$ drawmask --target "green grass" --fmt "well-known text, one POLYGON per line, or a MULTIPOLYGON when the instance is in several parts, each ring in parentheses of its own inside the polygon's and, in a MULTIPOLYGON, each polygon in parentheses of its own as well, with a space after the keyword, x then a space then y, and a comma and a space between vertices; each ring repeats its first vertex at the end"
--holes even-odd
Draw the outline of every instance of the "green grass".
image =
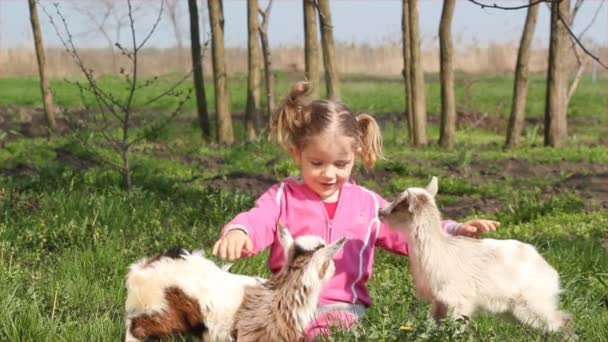
MULTIPOLYGON (((281 149, 263 140, 252 143, 238 143, 231 148, 203 145, 193 112, 187 111, 179 123, 173 123, 133 151, 133 192, 123 191, 119 174, 100 163, 79 171, 57 160, 59 148, 85 159, 94 158, 72 135, 7 141, 0 150, 0 170, 15 170, 27 164, 27 175, 0 174, 0 341, 112 341, 122 339, 125 291, 123 285, 128 265, 139 258, 175 246, 210 249, 220 229, 234 215, 253 206, 255 198, 240 191, 209 189, 207 179, 237 172, 261 173, 279 178, 297 173, 297 167, 281 149), (206 165, 213 161, 220 164, 214 168, 206 165)), ((584 79, 577 95, 572 101, 570 117, 582 119, 570 127, 578 136, 561 149, 542 148, 542 133, 526 135, 522 148, 502 151, 503 138, 492 131, 473 128, 458 131, 456 151, 443 151, 434 145, 416 149, 407 145, 402 124, 384 127, 387 159, 375 168, 391 175, 382 180, 359 168, 356 174, 361 183, 389 198, 406 186, 426 184, 432 175, 440 176, 439 206, 447 206, 465 198, 496 201, 498 212, 470 211, 452 218, 462 220, 473 216, 494 218, 503 222, 495 237, 519 239, 533 244, 560 272, 565 290, 561 305, 576 316, 574 331, 581 341, 605 341, 608 333, 608 254, 601 241, 608 238, 608 212, 588 204, 586 199, 561 187, 569 172, 521 177, 502 177, 501 164, 511 160, 526 161, 536 166, 549 166, 561 163, 586 163, 598 166, 608 165, 608 149, 598 141, 603 128, 599 124, 588 125, 586 120, 606 123, 606 81, 595 85, 584 79), (480 179, 468 174, 480 169, 493 175, 480 179)), ((429 305, 415 298, 407 259, 378 250, 373 276, 368 285, 374 302, 363 322, 350 331, 335 334, 334 341, 543 341, 556 339, 492 317, 483 316, 462 327, 460 322, 435 324, 428 319, 429 305), (412 326, 412 331, 399 331, 401 324, 412 326)), ((402 84, 396 81, 374 82, 355 77, 343 85, 344 100, 356 110, 378 113, 403 111, 402 84)), ((469 90, 458 89, 461 107, 503 116, 508 113, 512 81, 507 77, 475 77, 469 90)), ((0 79, 1 103, 14 105, 40 105, 35 79, 0 79)), ((540 77, 532 77, 528 114, 542 118, 544 85, 540 77)), ((61 80, 51 82, 59 105, 75 106, 81 101, 71 85, 61 80)), ((235 263, 234 272, 268 276, 264 254, 235 263)), ((244 110, 244 75, 231 78, 233 110, 244 110)), ((429 78, 429 111, 439 111, 436 75, 429 78)), ((293 76, 280 73, 277 88, 283 94, 293 76)), ((178 76, 171 75, 158 82, 156 91, 178 76)), ((432 140, 437 138, 437 126, 431 125, 428 132, 432 140)), ((104 79, 107 85, 120 84, 114 79, 104 79)), ((158 108, 169 108, 172 103, 160 103, 158 108)), ((237 140, 242 141, 242 128, 238 129, 237 140)), ((461 84, 465 84, 464 75, 459 75, 461 84)))
MULTIPOLYGON (((489 76, 462 74, 457 74, 455 84, 457 109, 466 111, 473 110, 507 117, 510 109, 512 92, 512 76, 489 76)), ((388 78, 384 81, 370 80, 363 75, 342 84, 342 93, 343 101, 356 111, 377 113, 392 112, 401 112, 405 106, 403 80, 396 78, 388 78)), ((594 83, 588 78, 583 78, 569 106, 569 116, 577 117, 601 118, 605 116, 608 105, 608 79, 601 79, 594 83)), ((38 78, 29 78, 0 78, 0 88, 3 94, 0 98, 0 105, 41 105, 38 78)), ((542 118, 544 114, 544 99, 546 88, 545 75, 531 75, 526 111, 529 117, 542 118)), ((80 94, 74 83, 83 79, 51 80, 51 86, 55 102, 61 106, 73 106, 81 104, 80 94)), ((184 75, 173 74, 160 77, 148 87, 137 90, 135 105, 148 101, 177 82, 184 75)), ((230 75, 229 88, 232 111, 244 113, 246 101, 246 74, 230 75)), ((440 113, 440 93, 439 80, 436 74, 426 75, 426 87, 428 111, 432 113, 440 113)), ((119 98, 127 95, 124 81, 120 78, 104 76, 98 80, 100 87, 109 91, 119 98)), ((282 72, 276 72, 276 95, 277 100, 285 96, 292 81, 304 78, 302 74, 289 74, 282 72)), ((175 97, 166 97, 153 104, 154 108, 172 109, 178 101, 175 97)), ((206 91, 209 108, 214 108, 214 92, 211 78, 206 80, 206 91)), ((176 89, 183 91, 192 87, 192 82, 185 82, 176 89)), ((193 98, 186 104, 186 108, 195 109, 195 103, 193 98)), ((86 102, 92 104, 93 97, 85 96, 86 102)), ((324 86, 320 85, 323 93, 324 86)))

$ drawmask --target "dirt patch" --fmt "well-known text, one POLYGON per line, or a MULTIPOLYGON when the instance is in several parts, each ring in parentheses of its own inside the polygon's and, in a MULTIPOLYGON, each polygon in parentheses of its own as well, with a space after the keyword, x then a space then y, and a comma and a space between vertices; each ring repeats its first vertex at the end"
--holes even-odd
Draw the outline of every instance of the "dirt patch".
POLYGON ((225 161, 222 157, 212 156, 203 156, 186 154, 182 154, 170 152, 159 152, 155 153, 157 157, 180 161, 180 162, 191 165, 199 165, 203 169, 212 173, 217 173, 221 172, 224 167, 225 161))
POLYGON ((87 169, 98 165, 97 161, 91 159, 80 157, 65 149, 60 148, 56 150, 56 161, 57 161, 72 168, 72 169, 81 170, 87 169))
POLYGON ((608 251, 608 239, 604 239, 602 240, 601 241, 601 246, 608 251))
MULTIPOLYGON (((407 160, 408 164, 420 165, 420 171, 431 167, 442 170, 441 176, 449 175, 463 179, 472 184, 480 184, 497 179, 503 180, 509 178, 546 178, 562 180, 558 189, 542 189, 547 196, 566 191, 572 191, 592 204, 604 208, 608 208, 608 165, 593 164, 584 162, 562 162, 546 164, 532 163, 522 159, 514 158, 492 162, 477 161, 474 156, 469 164, 460 166, 440 161, 422 160, 407 160)), ((24 137, 39 137, 47 135, 46 122, 42 108, 30 106, 17 106, 5 105, 0 107, 0 129, 8 134, 2 140, 6 141, 24 137)), ((259 195, 277 181, 275 176, 268 174, 233 173, 229 175, 215 178, 205 181, 212 187, 243 191, 253 196, 259 195)), ((214 173, 222 172, 225 162, 222 157, 188 155, 175 153, 163 146, 145 147, 142 151, 152 153, 158 157, 174 159, 184 163, 195 164, 214 173)), ((505 121, 502 116, 474 111, 459 111, 457 121, 460 128, 478 128, 496 131, 504 130, 505 121)), ((497 202, 491 199, 473 199, 465 197, 445 207, 446 215, 453 212, 462 215, 473 212, 491 213, 499 209, 497 202)), ((96 165, 95 161, 80 157, 60 148, 57 152, 57 161, 76 169, 85 169, 96 165)), ((378 168, 371 172, 365 172, 360 175, 362 179, 370 178, 382 185, 386 180, 404 173, 398 168, 389 168, 383 169, 378 168)), ((31 175, 36 172, 32 167, 24 164, 19 164, 14 167, 0 169, 2 175, 21 176, 31 175)), ((377 115, 379 123, 383 126, 392 123, 402 123, 405 117, 404 112, 388 112, 377 115)), ((59 131, 65 131, 69 129, 68 123, 58 112, 57 119, 59 131)), ((195 123, 192 118, 178 118, 177 124, 191 125, 195 123)), ((429 121, 438 123, 441 116, 437 113, 429 113, 429 121)), ((543 124, 539 119, 529 118, 527 124, 543 124)), ((577 119, 584 123, 597 122, 596 118, 586 119, 577 119)), ((243 113, 236 113, 235 120, 243 119, 243 113)), ((84 111, 72 110, 77 115, 87 115, 84 111)), ((267 168, 271 169, 273 160, 267 168)))
POLYGON ((30 165, 20 163, 15 166, 10 168, 6 168, 6 167, 1 169, 1 172, 3 176, 19 177, 28 177, 34 175, 35 171, 30 165))
POLYGON ((572 189, 582 197, 603 208, 608 210, 608 172, 604 173, 594 174, 584 174, 576 173, 564 180, 560 185, 566 188, 572 189))
POLYGON ((442 215, 446 218, 450 218, 455 219, 467 216, 476 213, 487 215, 496 213, 502 209, 501 203, 497 199, 491 198, 485 198, 479 199, 466 196, 455 202, 445 205, 440 208, 442 215))
MULTIPOLYGON (((505 119, 499 114, 475 111, 457 111, 457 116, 456 121, 457 129, 477 128, 497 132, 504 132, 506 125, 505 119)), ((380 113, 375 116, 380 126, 384 127, 389 124, 403 123, 406 117, 405 112, 387 112, 385 113, 380 113)), ((428 113, 428 123, 440 124, 441 113, 428 113)))
MULTIPOLYGON (((24 106, 0 105, 0 129, 8 134, 4 140, 10 141, 21 137, 43 137, 48 136, 48 129, 46 119, 42 107, 24 106)), ((57 132, 62 133, 69 129, 68 123, 57 108, 55 113, 57 132)))
POLYGON ((585 162, 577 162, 563 161, 556 163, 531 163, 522 159, 512 158, 493 162, 489 165, 485 162, 472 162, 466 175, 459 171, 460 176, 464 177, 472 184, 482 184, 495 179, 514 179, 539 178, 559 181, 559 187, 546 187, 542 189, 543 195, 549 197, 560 193, 571 192, 587 200, 585 206, 589 209, 596 207, 608 209, 608 165, 596 164, 585 162))
POLYGON ((279 181, 275 177, 262 174, 239 172, 235 172, 230 174, 217 176, 204 181, 204 182, 209 188, 226 190, 231 191, 241 191, 256 198, 260 196, 273 185, 279 181))
MULTIPOLYGON (((496 180, 536 178, 559 181, 559 187, 544 187, 542 196, 547 198, 569 191, 587 200, 584 206, 589 209, 600 208, 608 208, 608 165, 579 162, 562 161, 557 163, 532 163, 523 159, 512 158, 503 160, 489 162, 476 160, 465 166, 456 166, 445 162, 429 160, 406 160, 405 163, 419 165, 421 172, 429 168, 434 168, 442 171, 439 176, 452 176, 465 180, 468 184, 481 185, 496 180)), ((465 197, 443 208, 447 218, 451 212, 457 213, 461 216, 474 212, 493 213, 501 209, 499 202, 491 198, 475 199, 465 197)), ((357 176, 358 179, 370 179, 379 184, 384 184, 392 178, 401 176, 406 171, 388 164, 385 168, 377 168, 372 172, 364 172, 357 176)), ((410 169, 407 174, 417 176, 429 176, 410 169)))

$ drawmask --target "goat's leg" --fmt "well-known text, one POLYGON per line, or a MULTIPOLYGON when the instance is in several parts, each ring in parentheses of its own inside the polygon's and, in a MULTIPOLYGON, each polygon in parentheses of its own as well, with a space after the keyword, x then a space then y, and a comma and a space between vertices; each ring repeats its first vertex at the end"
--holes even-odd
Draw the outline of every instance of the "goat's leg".
POLYGON ((444 319, 447 315, 447 313, 448 309, 446 305, 439 301, 435 299, 434 299, 431 304, 431 315, 433 319, 438 320, 444 319))
POLYGON ((468 318, 472 317, 476 310, 475 305, 469 302, 459 301, 460 302, 451 303, 451 305, 447 304, 448 308, 449 315, 451 319, 456 320, 466 317, 468 318))
POLYGON ((212 342, 212 340, 208 330, 206 329, 201 333, 200 337, 200 341, 203 342, 212 342))
POLYGON ((131 332, 131 327, 132 323, 131 319, 126 319, 126 323, 125 342, 140 342, 140 339, 136 338, 131 332))
POLYGON ((569 313, 559 310, 556 303, 552 300, 538 299, 539 298, 528 301, 521 301, 513 310, 513 315, 523 324, 549 332, 555 332, 567 327, 572 323, 572 317, 569 313))

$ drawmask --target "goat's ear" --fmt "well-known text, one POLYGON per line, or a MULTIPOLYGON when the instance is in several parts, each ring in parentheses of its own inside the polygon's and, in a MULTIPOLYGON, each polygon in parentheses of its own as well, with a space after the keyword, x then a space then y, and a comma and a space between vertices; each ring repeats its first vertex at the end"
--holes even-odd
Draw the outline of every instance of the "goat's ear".
POLYGON ((285 225, 279 223, 277 228, 278 230, 279 240, 285 252, 287 252, 293 243, 294 241, 292 236, 288 229, 285 225))
POLYGON ((438 191, 438 181, 437 177, 433 176, 430 182, 426 187, 427 193, 428 191, 431 196, 435 197, 438 191))
POLYGON ((416 205, 418 200, 414 193, 413 193, 408 190, 406 190, 406 195, 403 200, 404 202, 404 206, 407 206, 408 211, 410 214, 414 213, 416 205))
POLYGON ((346 237, 342 237, 342 238, 327 246, 323 247, 315 252, 315 254, 317 254, 326 260, 332 259, 339 250, 343 247, 347 240, 346 237))

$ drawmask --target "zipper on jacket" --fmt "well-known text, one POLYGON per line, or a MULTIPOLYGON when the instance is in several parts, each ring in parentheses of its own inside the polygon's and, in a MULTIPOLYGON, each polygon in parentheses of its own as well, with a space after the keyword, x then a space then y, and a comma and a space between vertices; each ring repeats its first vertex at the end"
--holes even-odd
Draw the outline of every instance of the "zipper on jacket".
POLYGON ((326 234, 324 238, 327 244, 329 244, 331 241, 331 234, 332 222, 333 220, 329 218, 329 214, 323 202, 319 203, 321 204, 322 210, 325 216, 327 224, 327 228, 325 232, 326 234))
POLYGON ((333 222, 338 212, 340 205, 342 194, 343 189, 340 189, 336 206, 334 213, 334 218, 330 218, 327 210, 323 202, 321 202, 322 209, 325 215, 326 220, 327 224, 327 227, 325 240, 327 244, 333 243, 332 238, 333 222))
POLYGON ((338 208, 340 205, 340 197, 339 195, 338 199, 334 213, 334 218, 330 218, 326 208, 324 204, 322 204, 325 214, 327 221, 327 230, 326 243, 330 244, 331 243, 333 242, 332 238, 333 228, 333 222, 338 212, 338 208))

